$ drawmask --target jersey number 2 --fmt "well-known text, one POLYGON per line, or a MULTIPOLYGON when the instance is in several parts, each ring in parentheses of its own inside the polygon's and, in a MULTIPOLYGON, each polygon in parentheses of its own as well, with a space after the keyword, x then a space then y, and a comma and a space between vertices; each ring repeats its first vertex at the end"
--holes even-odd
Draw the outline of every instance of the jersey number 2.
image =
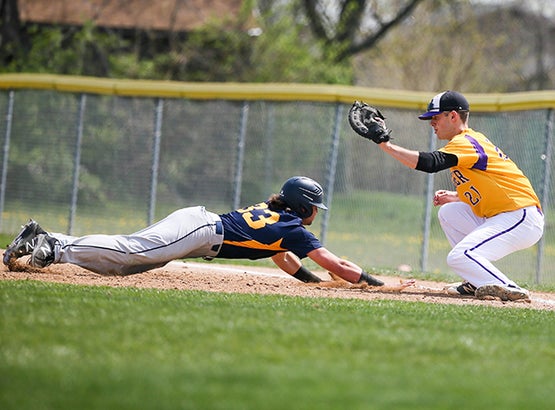
POLYGON ((477 189, 473 186, 471 186, 468 191, 464 192, 464 196, 469 200, 470 204, 474 206, 475 205, 480 201, 481 197, 481 195, 477 189))

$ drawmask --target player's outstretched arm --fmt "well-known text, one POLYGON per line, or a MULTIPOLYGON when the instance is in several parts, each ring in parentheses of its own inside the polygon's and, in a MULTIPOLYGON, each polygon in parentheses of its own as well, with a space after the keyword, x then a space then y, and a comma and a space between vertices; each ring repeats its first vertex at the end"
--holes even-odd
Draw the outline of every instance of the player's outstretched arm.
POLYGON ((417 151, 407 149, 392 143, 388 141, 378 145, 383 151, 409 168, 415 169, 418 163, 419 156, 419 152, 417 151))
POLYGON ((274 262, 280 269, 294 277, 299 280, 306 283, 317 283, 321 282, 321 279, 306 268, 302 264, 301 260, 295 255, 291 252, 281 252, 271 257, 274 262))
POLYGON ((310 258, 324 269, 334 274, 351 283, 356 283, 365 282, 373 286, 382 286, 384 283, 368 274, 360 267, 354 263, 341 258, 340 258, 325 248, 321 247, 308 253, 308 257, 310 258))
POLYGON ((378 144, 382 150, 408 167, 415 169, 417 165, 419 157, 419 152, 406 149, 391 143, 391 130, 388 129, 384 117, 378 109, 360 101, 355 101, 348 113, 348 120, 351 127, 357 134, 378 144))

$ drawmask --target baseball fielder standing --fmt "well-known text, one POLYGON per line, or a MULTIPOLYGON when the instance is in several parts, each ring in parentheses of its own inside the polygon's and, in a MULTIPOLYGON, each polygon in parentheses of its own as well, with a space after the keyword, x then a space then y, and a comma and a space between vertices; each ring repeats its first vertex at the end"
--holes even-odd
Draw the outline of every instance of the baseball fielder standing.
POLYGON ((543 235, 544 219, 539 200, 530 182, 517 165, 484 135, 468 127, 469 103, 463 95, 454 91, 445 91, 433 97, 426 112, 420 115, 419 119, 429 121, 438 139, 448 141, 445 146, 433 152, 419 152, 403 148, 390 142, 390 133, 385 124, 384 118, 378 110, 363 103, 355 102, 349 113, 349 121, 353 129, 360 135, 377 143, 384 152, 408 167, 424 172, 433 173, 449 168, 452 181, 456 191, 438 190, 433 197, 433 204, 440 207, 438 214, 439 222, 452 248, 447 257, 447 264, 465 281, 449 288, 448 293, 459 295, 474 295, 479 298, 491 296, 507 300, 529 299, 528 291, 520 287, 491 263, 511 253, 534 245, 543 235))

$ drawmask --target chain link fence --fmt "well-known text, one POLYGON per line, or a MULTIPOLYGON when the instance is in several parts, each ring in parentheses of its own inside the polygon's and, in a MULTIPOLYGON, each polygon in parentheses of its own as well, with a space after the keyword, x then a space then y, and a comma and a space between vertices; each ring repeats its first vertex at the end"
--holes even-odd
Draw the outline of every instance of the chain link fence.
MULTIPOLYGON (((152 86, 144 96, 79 90, 78 83, 70 91, 19 83, 17 87, 3 86, 0 90, 0 128, 2 144, 0 202, 0 232, 13 234, 30 218, 37 220, 45 229, 77 235, 93 233, 130 233, 162 218, 175 209, 201 204, 214 212, 221 213, 267 199, 291 175, 307 175, 324 185, 329 211, 320 213, 312 229, 330 250, 367 268, 399 269, 401 265, 416 271, 450 273, 445 261, 449 246, 437 221, 436 212, 430 201, 435 189, 452 188, 447 171, 431 175, 408 169, 384 154, 374 144, 356 136, 350 129, 346 119, 350 96, 341 101, 327 101, 302 94, 298 99, 227 98, 208 86, 211 94, 202 98, 169 98, 152 86)), ((483 132, 520 166, 530 179, 540 198, 546 214, 546 232, 540 244, 502 259, 497 265, 520 283, 555 283, 555 238, 551 213, 554 202, 553 161, 553 108, 488 112, 471 112, 470 127, 483 132)), ((408 96, 405 103, 392 103, 383 108, 396 143, 415 150, 435 150, 437 142, 428 124, 415 118, 423 107, 416 107, 408 96)))

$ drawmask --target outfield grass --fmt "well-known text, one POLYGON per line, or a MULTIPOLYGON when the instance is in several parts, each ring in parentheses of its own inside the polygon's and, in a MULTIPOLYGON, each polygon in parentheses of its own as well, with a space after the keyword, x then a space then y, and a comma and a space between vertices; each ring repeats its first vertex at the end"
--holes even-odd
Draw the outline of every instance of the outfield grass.
POLYGON ((372 301, 210 293, 195 291, 147 290, 81 286, 25 281, 0 281, 0 409, 376 409, 493 409, 555 409, 553 386, 555 371, 555 312, 516 308, 496 308, 387 301, 372 301))

